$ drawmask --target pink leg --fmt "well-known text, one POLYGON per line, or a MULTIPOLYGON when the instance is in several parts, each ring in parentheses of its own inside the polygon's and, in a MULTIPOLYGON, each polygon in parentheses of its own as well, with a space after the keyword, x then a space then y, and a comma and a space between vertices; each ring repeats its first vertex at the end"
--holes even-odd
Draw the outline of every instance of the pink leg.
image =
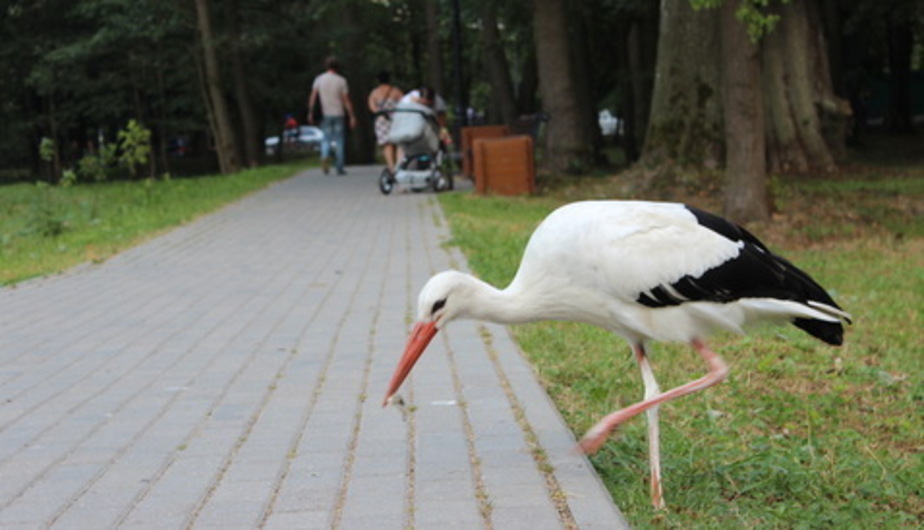
MULTIPOLYGON (((663 499, 661 480, 660 451, 659 416, 659 406, 654 406, 647 410, 650 474, 650 492, 653 506, 657 509, 663 509, 665 505, 663 499)), ((655 398, 661 393, 643 344, 638 344, 633 347, 641 371, 645 389, 644 399, 649 400, 655 398)))
POLYGON ((610 414, 603 418, 585 434, 580 443, 581 450, 589 454, 596 452, 603 444, 611 433, 622 423, 633 417, 662 403, 709 387, 721 381, 727 376, 728 367, 720 357, 709 349, 699 339, 694 339, 691 344, 705 360, 708 366, 708 373, 703 377, 663 393, 610 414))

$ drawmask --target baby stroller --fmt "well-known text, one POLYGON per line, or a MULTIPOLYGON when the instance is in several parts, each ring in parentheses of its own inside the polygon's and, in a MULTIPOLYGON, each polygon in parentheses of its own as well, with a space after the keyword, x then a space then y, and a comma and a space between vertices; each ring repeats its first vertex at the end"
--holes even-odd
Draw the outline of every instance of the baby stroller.
POLYGON ((413 191, 418 192, 430 187, 436 192, 453 189, 452 176, 443 171, 443 149, 439 137, 439 128, 434 110, 427 106, 412 102, 400 102, 391 113, 392 122, 389 134, 389 140, 397 145, 404 154, 393 175, 387 168, 383 169, 379 179, 379 186, 382 193, 387 195, 391 193, 396 184, 407 186, 413 191))

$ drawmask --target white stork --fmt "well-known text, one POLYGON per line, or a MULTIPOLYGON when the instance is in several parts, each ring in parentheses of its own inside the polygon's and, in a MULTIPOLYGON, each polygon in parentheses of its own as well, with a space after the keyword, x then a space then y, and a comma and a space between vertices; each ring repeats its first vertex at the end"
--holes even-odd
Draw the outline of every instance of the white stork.
POLYGON ((843 337, 842 321, 850 322, 850 318, 812 278, 786 260, 770 252, 762 242, 741 227, 712 214, 683 204, 617 201, 590 201, 568 204, 551 213, 532 234, 515 278, 503 291, 471 276, 457 271, 445 271, 430 278, 419 295, 418 320, 388 388, 384 402, 386 406, 438 330, 454 319, 477 319, 509 325, 541 320, 583 321, 609 330, 629 341, 642 373, 645 391, 643 401, 607 415, 591 428, 579 443, 583 451, 593 454, 620 424, 647 410, 652 502, 657 509, 664 506, 661 488, 658 409, 660 403, 709 387, 723 380, 729 371, 724 361, 703 342, 715 329, 743 333, 744 326, 761 321, 788 321, 827 344, 841 345, 843 337), (685 341, 706 360, 708 374, 662 394, 651 369, 645 347, 647 341, 685 341))

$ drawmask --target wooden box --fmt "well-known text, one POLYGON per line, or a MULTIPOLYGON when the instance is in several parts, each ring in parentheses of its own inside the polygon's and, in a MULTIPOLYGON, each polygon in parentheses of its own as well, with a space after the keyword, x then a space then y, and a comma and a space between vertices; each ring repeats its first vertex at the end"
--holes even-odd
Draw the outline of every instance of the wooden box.
POLYGON ((462 175, 468 178, 474 178, 473 151, 473 146, 474 140, 481 138, 497 138, 505 136, 510 133, 508 127, 503 125, 496 126, 477 126, 465 127, 461 129, 462 170, 462 175))
POLYGON ((532 193, 535 188, 535 174, 533 141, 530 136, 523 135, 492 139, 476 139, 473 145, 475 181, 477 193, 494 193, 502 195, 515 195, 532 193))

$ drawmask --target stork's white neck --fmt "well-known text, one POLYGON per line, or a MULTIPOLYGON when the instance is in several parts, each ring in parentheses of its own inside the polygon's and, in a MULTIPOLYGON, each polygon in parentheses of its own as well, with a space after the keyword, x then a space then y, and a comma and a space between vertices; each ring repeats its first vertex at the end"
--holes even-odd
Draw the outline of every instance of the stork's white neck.
POLYGON ((542 290, 521 290, 515 282, 504 289, 499 289, 472 276, 472 280, 466 306, 461 312, 460 317, 484 320, 506 325, 513 324, 519 324, 541 320, 559 320, 556 309, 558 305, 537 295, 542 290))

